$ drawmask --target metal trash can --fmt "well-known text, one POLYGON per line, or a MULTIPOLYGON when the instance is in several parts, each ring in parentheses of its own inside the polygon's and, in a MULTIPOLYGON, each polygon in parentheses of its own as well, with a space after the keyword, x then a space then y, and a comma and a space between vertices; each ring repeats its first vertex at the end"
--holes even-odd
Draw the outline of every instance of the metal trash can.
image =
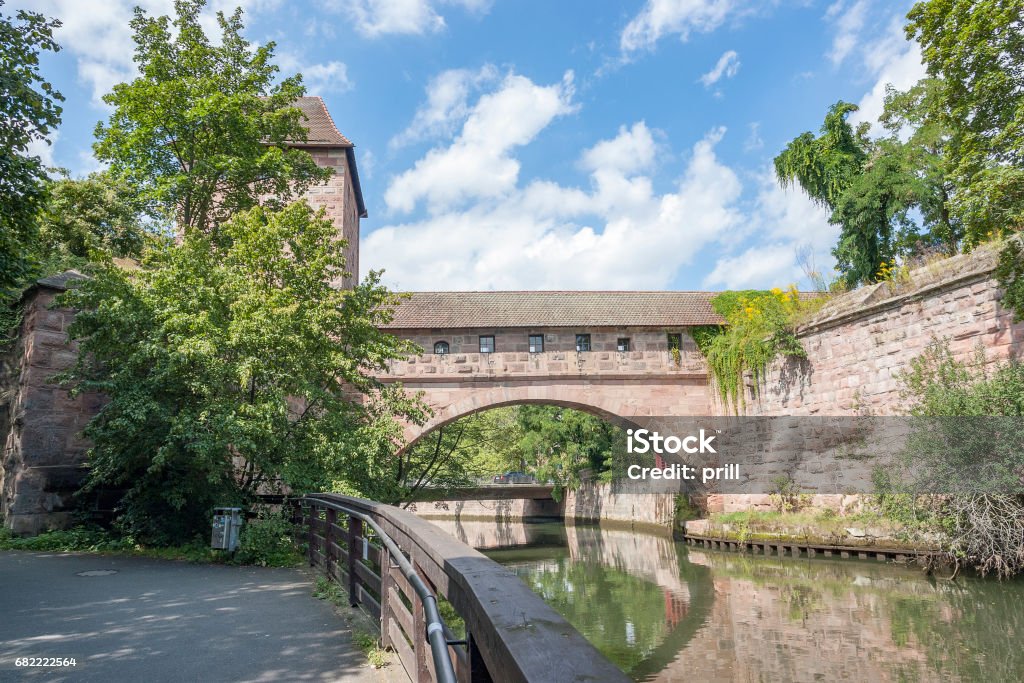
POLYGON ((219 507, 214 509, 214 517, 213 521, 211 547, 215 549, 234 551, 238 548, 240 530, 243 523, 241 508, 233 507, 219 507))

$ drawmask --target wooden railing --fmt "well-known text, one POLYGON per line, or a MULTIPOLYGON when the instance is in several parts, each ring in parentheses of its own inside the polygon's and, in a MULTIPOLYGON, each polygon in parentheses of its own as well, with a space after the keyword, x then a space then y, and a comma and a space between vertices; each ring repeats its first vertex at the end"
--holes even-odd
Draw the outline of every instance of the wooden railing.
POLYGON ((605 681, 621 683, 630 680, 510 571, 408 511, 380 503, 336 494, 318 494, 302 498, 302 520, 307 527, 309 562, 348 589, 351 605, 358 605, 380 620, 381 645, 394 650, 412 681, 446 681, 446 664, 438 655, 446 647, 457 682, 605 681), (438 624, 431 600, 436 596, 445 599, 464 622, 465 635, 454 633, 448 624, 438 624))

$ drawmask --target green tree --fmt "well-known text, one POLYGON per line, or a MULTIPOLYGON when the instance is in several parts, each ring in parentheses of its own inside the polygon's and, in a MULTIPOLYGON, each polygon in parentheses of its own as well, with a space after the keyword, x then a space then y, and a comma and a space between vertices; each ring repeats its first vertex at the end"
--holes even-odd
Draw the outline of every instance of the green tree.
POLYGON ((776 175, 783 187, 797 183, 813 201, 831 211, 830 222, 841 227, 840 239, 833 251, 848 286, 873 281, 880 265, 893 257, 894 221, 903 225, 906 211, 907 178, 898 158, 892 155, 890 148, 875 145, 868 139, 866 125, 855 131, 847 119, 857 109, 856 105, 840 101, 830 107, 818 137, 807 131, 791 141, 774 160, 776 175))
POLYGON ((832 251, 837 261, 837 267, 849 287, 877 280, 881 264, 890 262, 909 245, 917 241, 917 226, 909 219, 908 211, 917 203, 922 191, 921 183, 909 167, 901 145, 898 141, 884 140, 871 145, 871 152, 861 172, 855 176, 836 202, 829 221, 840 226, 839 242, 832 251))
POLYGON ((213 235, 191 230, 180 244, 163 243, 145 250, 140 269, 126 270, 100 263, 94 277, 68 293, 63 303, 81 310, 70 331, 82 349, 76 366, 64 377, 77 391, 98 391, 109 399, 84 431, 92 441, 86 490, 123 489, 119 523, 137 537, 156 542, 177 541, 205 527, 212 505, 244 502, 257 490, 284 484, 296 490, 325 489, 343 472, 361 472, 352 462, 366 447, 400 431, 392 418, 395 413, 422 420, 422 406, 396 388, 384 392, 372 375, 415 347, 381 331, 398 299, 379 284, 376 273, 349 292, 331 287, 344 269, 343 246, 332 223, 300 201, 276 213, 259 206, 237 215, 213 235))
POLYGON ((1024 29, 1024 0, 925 0, 916 4, 908 14, 907 35, 920 43, 924 63, 930 76, 943 79, 942 104, 939 117, 950 133, 949 152, 957 189, 952 198, 952 208, 964 220, 966 241, 969 246, 1024 226, 1024 29))
POLYGON ((176 17, 150 18, 138 7, 131 23, 141 75, 129 83, 118 84, 103 100, 114 109, 107 124, 97 124, 95 150, 98 159, 109 162, 112 173, 138 191, 140 198, 153 217, 176 221, 181 231, 212 231, 233 214, 261 203, 278 208, 330 175, 330 169, 320 169, 309 154, 288 144, 307 140, 301 112, 291 104, 305 92, 299 75, 275 81, 279 69, 272 62, 274 43, 254 47, 242 37, 241 9, 229 17, 217 13, 221 36, 216 45, 207 38, 199 20, 205 0, 175 0, 176 17))
POLYGON ((31 143, 44 140, 60 122, 61 107, 56 103, 64 99, 39 73, 39 56, 42 51, 59 51, 59 46, 53 39, 53 30, 61 24, 32 12, 18 11, 15 18, 0 13, 0 299, 13 296, 36 270, 31 251, 36 235, 36 213, 42 200, 46 172, 40 157, 30 154, 31 143))
POLYGON ((522 432, 518 447, 522 454, 524 469, 531 470, 539 481, 552 480, 558 487, 573 488, 580 483, 580 476, 584 469, 598 475, 610 469, 618 440, 620 453, 625 451, 624 430, 601 418, 581 411, 556 406, 524 405, 518 408, 518 419, 522 432))
POLYGON ((37 245, 43 273, 47 274, 85 265, 99 254, 123 258, 138 258, 148 237, 156 232, 159 226, 146 224, 142 219, 142 207, 135 193, 124 183, 105 172, 99 172, 82 179, 64 178, 50 183, 47 188, 46 197, 38 218, 39 236, 37 245))
POLYGON ((957 253, 964 237, 963 221, 951 211, 951 199, 956 190, 948 151, 951 138, 950 130, 940 114, 945 96, 943 80, 926 77, 906 91, 898 91, 891 86, 887 86, 884 109, 879 121, 889 133, 888 143, 893 151, 902 157, 902 162, 907 172, 914 175, 918 183, 915 204, 920 213, 923 245, 905 244, 911 253, 940 248, 949 256, 957 253))
POLYGON ((516 444, 520 430, 515 408, 499 408, 467 416, 436 428, 412 444, 396 453, 397 433, 383 440, 378 447, 364 450, 360 457, 352 459, 350 470, 344 480, 336 484, 336 489, 394 504, 409 504, 423 488, 448 489, 473 485, 481 478, 519 466, 518 450, 516 444))
POLYGON ((814 202, 833 211, 841 196, 860 173, 867 157, 866 142, 863 131, 854 131, 846 118, 857 109, 856 105, 840 101, 830 107, 818 137, 808 131, 793 139, 773 161, 779 183, 785 188, 797 183, 814 202))

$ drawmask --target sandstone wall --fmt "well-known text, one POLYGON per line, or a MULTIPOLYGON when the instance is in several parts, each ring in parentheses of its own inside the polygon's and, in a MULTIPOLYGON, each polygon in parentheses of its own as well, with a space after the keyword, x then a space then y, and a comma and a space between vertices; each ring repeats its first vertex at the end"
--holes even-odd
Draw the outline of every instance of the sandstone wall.
POLYGON ((882 283, 836 297, 801 328, 799 336, 807 355, 807 360, 776 363, 750 412, 763 415, 843 415, 858 414, 891 415, 901 413, 899 373, 907 369, 911 360, 920 354, 932 339, 948 338, 952 350, 960 359, 970 359, 980 345, 990 363, 1019 356, 1024 346, 1024 323, 1013 323, 1013 313, 999 305, 1000 291, 992 275, 999 251, 995 245, 911 271, 909 280, 900 284, 882 283))
POLYGON ((55 297, 64 289, 60 278, 45 281, 28 291, 23 300, 24 312, 19 341, 9 352, 9 371, 2 395, 7 418, 0 421, 0 443, 4 444, 0 458, 0 513, 6 527, 17 533, 36 533, 44 529, 63 526, 69 521, 72 495, 80 484, 84 473, 82 466, 88 445, 80 432, 103 403, 96 394, 84 394, 72 400, 67 391, 52 381, 53 376, 71 366, 77 357, 76 347, 67 341, 67 329, 75 314, 67 308, 51 308, 55 297))
POLYGON ((437 381, 443 378, 462 381, 467 374, 477 378, 523 378, 556 376, 579 377, 644 377, 655 376, 682 377, 706 375, 706 363, 684 327, 674 332, 681 335, 681 348, 677 357, 669 351, 666 330, 659 328, 591 328, 569 329, 490 328, 445 330, 431 333, 420 330, 388 330, 397 336, 411 340, 424 349, 424 353, 406 360, 392 362, 387 377, 408 381, 418 379, 437 381), (576 348, 576 333, 590 334, 591 351, 577 353, 576 348), (479 353, 480 335, 495 337, 494 353, 479 353), (544 335, 543 351, 530 354, 528 340, 530 335, 544 335), (450 350, 448 354, 433 354, 434 344, 440 341, 448 342, 450 350), (617 352, 617 341, 623 337, 629 340, 629 351, 617 352))
POLYGON ((674 516, 674 495, 655 493, 640 494, 630 493, 618 493, 614 484, 589 481, 582 484, 576 489, 565 494, 565 519, 567 523, 577 522, 608 523, 633 527, 649 531, 660 531, 671 533, 674 516))
POLYGON ((310 153, 317 165, 323 168, 331 168, 334 174, 326 183, 309 188, 303 196, 314 209, 323 208, 326 216, 339 228, 340 234, 347 242, 345 250, 346 268, 350 275, 340 283, 343 288, 350 288, 359 281, 359 218, 354 184, 348 162, 346 149, 341 147, 310 147, 305 150, 310 153))

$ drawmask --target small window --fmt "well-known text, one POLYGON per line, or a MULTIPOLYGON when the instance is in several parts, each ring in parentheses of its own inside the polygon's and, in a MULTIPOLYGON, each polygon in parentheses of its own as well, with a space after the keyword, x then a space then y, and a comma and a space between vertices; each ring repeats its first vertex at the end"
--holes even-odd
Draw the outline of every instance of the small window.
POLYGON ((591 334, 576 334, 576 352, 589 352, 591 349, 591 334))
POLYGON ((682 337, 681 333, 668 333, 667 336, 668 348, 670 351, 675 350, 681 350, 682 346, 682 337))
POLYGON ((494 336, 479 336, 479 349, 480 353, 493 353, 495 349, 495 341, 494 336))
POLYGON ((630 349, 630 338, 617 338, 617 352, 628 352, 630 349))
POLYGON ((444 341, 439 341, 434 344, 434 354, 441 355, 447 355, 449 352, 449 346, 448 342, 444 341))
POLYGON ((544 349, 544 340, 543 335, 529 335, 529 353, 542 353, 544 349))

